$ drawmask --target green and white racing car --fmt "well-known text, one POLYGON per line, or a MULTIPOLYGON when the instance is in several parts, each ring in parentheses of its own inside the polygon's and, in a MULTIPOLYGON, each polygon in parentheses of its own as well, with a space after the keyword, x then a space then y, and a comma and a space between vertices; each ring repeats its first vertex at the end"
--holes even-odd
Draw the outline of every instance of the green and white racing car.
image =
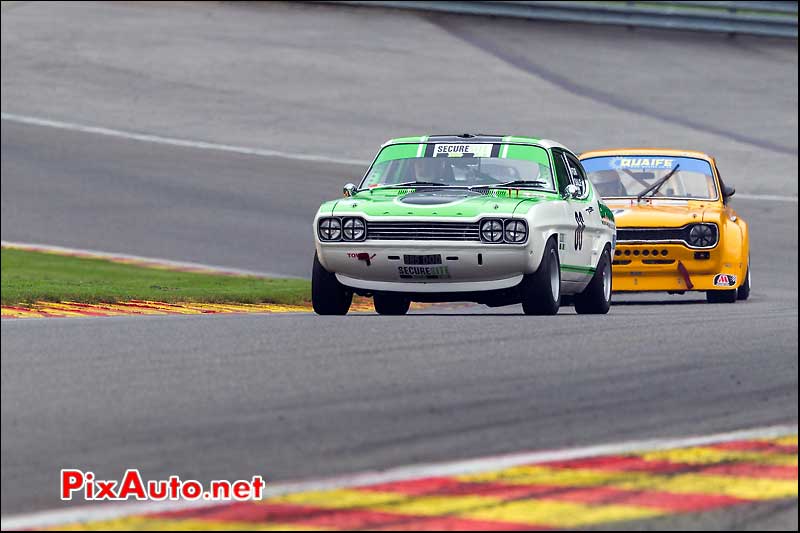
POLYGON ((558 313, 562 295, 571 298, 578 313, 608 313, 611 301, 611 266, 615 243, 615 217, 594 191, 577 157, 562 145, 549 140, 521 137, 464 134, 399 138, 384 144, 358 187, 350 183, 344 187, 345 198, 323 203, 314 219, 315 253, 312 277, 312 304, 319 315, 347 314, 354 294, 373 297, 376 311, 381 314, 406 314, 412 301, 433 302, 469 301, 494 306, 522 303, 525 314, 550 315, 558 313))

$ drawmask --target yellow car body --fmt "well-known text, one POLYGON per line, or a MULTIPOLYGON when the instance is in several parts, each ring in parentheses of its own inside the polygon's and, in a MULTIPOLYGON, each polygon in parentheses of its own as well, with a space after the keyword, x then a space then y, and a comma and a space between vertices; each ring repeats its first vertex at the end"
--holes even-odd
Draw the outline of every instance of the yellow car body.
MULTIPOLYGON (((690 291, 706 291, 710 302, 731 302, 748 298, 750 286, 748 225, 727 202, 736 190, 722 183, 714 158, 701 152, 649 148, 627 148, 586 152, 579 156, 591 181, 600 180, 603 175, 599 169, 594 180, 590 168, 595 164, 608 164, 612 170, 622 162, 658 161, 681 161, 687 166, 709 164, 711 171, 699 176, 708 182, 699 188, 707 187, 707 198, 698 198, 703 193, 683 197, 679 194, 658 194, 641 198, 612 189, 604 193, 601 186, 594 185, 616 217, 617 238, 613 266, 613 291, 620 292, 664 291, 675 293, 690 291), (687 236, 696 224, 717 225, 716 241, 687 236)), ((697 234, 714 232, 711 225, 695 230, 697 234)), ((677 177, 667 177, 667 183, 677 177)))

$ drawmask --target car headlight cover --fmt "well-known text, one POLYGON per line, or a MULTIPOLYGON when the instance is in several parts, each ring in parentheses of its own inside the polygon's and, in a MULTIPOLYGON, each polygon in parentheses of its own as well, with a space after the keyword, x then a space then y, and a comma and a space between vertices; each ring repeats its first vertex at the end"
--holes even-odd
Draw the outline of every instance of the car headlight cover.
POLYGON ((524 221, 518 220, 508 220, 505 224, 505 241, 513 243, 521 243, 525 241, 527 237, 527 227, 524 221))
POLYGON ((340 240, 342 232, 342 227, 340 219, 332 217, 321 218, 319 222, 319 229, 318 233, 321 241, 335 241, 340 240))
POLYGON ((366 233, 366 225, 363 219, 356 217, 349 217, 344 219, 343 224, 343 236, 345 240, 357 241, 365 239, 366 233))
POLYGON ((717 239, 717 233, 716 226, 709 224, 693 224, 689 230, 688 243, 691 247, 705 248, 715 246, 717 239))
POLYGON ((499 220, 493 219, 483 220, 480 226, 480 236, 483 241, 494 243, 502 242, 503 238, 503 223, 499 220))

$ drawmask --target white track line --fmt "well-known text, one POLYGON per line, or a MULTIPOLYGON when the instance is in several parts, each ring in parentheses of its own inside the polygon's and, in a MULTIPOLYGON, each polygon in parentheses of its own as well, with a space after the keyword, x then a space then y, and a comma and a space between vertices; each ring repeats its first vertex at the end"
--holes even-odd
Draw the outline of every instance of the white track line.
POLYGON ((93 250, 32 243, 25 243, 2 240, 0 246, 27 251, 40 251, 70 254, 85 254, 97 259, 119 259, 149 262, 168 267, 209 270, 208 274, 240 275, 270 278, 290 278, 297 277, 281 274, 247 270, 190 262, 184 262, 165 259, 93 250))
POLYGON ((751 200, 764 201, 785 202, 798 203, 798 197, 796 196, 761 195, 757 194, 737 193, 734 197, 734 201, 736 199, 751 200))
POLYGON ((94 126, 2 112, 0 116, 3 120, 19 123, 108 136, 146 142, 196 149, 211 150, 266 157, 275 157, 287 159, 348 165, 363 166, 369 165, 370 161, 300 153, 285 152, 276 150, 256 148, 161 136, 159 135, 134 132, 110 128, 94 126))
MULTIPOLYGON (((415 465, 379 471, 370 471, 349 475, 305 481, 276 484, 266 487, 265 498, 290 493, 351 487, 431 477, 449 476, 504 469, 520 465, 646 451, 698 446, 729 441, 780 437, 797 434, 798 424, 790 424, 700 436, 638 440, 568 449, 509 454, 452 462, 415 465)), ((130 503, 87 506, 13 516, 2 519, 2 530, 34 529, 71 523, 114 519, 137 514, 218 505, 220 503, 196 502, 151 502, 147 503, 130 503)))
MULTIPOLYGON (((297 160, 360 166, 370 165, 370 161, 309 154, 285 152, 275 150, 247 147, 168 137, 158 135, 139 133, 116 129, 41 118, 11 113, 1 112, 0 117, 4 120, 25 124, 90 133, 146 142, 199 149, 213 150, 268 157, 276 157, 297 160)), ((789 202, 798 203, 798 196, 767 195, 739 193, 736 198, 751 200, 789 202)))

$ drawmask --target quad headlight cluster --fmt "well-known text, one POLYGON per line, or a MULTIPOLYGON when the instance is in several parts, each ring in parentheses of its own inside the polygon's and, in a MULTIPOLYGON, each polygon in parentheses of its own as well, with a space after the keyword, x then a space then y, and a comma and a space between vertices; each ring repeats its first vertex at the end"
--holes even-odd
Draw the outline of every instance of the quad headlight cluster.
POLYGON ((528 234, 527 224, 524 220, 516 219, 503 220, 499 219, 483 219, 480 223, 480 235, 481 241, 489 243, 506 243, 519 244, 523 243, 527 240, 528 234))
POLYGON ((688 233, 687 244, 692 247, 701 248, 706 248, 713 247, 717 242, 717 227, 715 224, 703 223, 691 225, 688 233))
POLYGON ((318 226, 318 234, 321 241, 362 241, 366 239, 366 223, 364 219, 359 217, 325 217, 319 219, 318 226))

